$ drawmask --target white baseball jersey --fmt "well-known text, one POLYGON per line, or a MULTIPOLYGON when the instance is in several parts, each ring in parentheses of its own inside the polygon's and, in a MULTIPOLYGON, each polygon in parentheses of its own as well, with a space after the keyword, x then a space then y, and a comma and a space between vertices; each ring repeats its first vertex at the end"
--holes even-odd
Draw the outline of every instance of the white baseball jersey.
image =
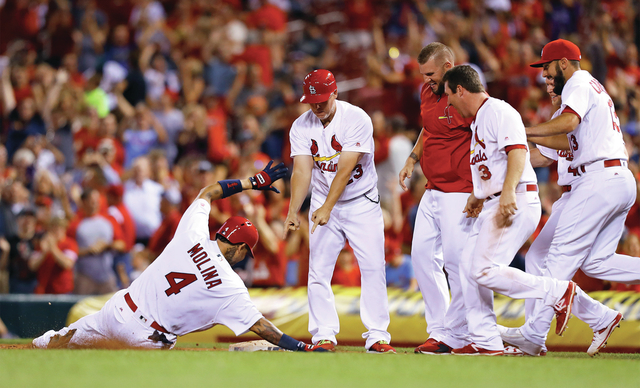
POLYGON ((170 332, 177 335, 183 335, 191 332, 205 330, 217 324, 228 326, 236 335, 244 333, 263 316, 250 300, 247 288, 220 252, 217 242, 210 240, 208 224, 211 205, 207 200, 198 199, 192 203, 183 216, 172 240, 160 255, 128 288, 133 300, 144 314, 148 315, 170 332))
POLYGON ((567 134, 574 158, 570 165, 574 168, 600 160, 615 159, 627 159, 619 121, 612 100, 602 85, 588 72, 584 70, 579 70, 567 81, 562 92, 562 104, 560 111, 565 112, 569 111, 579 115, 580 123, 575 130, 567 134))
MULTIPOLYGON (((564 186, 571 185, 574 180, 578 177, 577 169, 571 168, 571 161, 573 161, 573 153, 569 150, 555 150, 544 146, 538 145, 537 147, 543 156, 557 161, 558 180, 557 185, 564 186)), ((551 119, 554 119, 562 113, 562 109, 558 109, 553 115, 551 119)))
POLYGON ((481 199, 501 191, 506 177, 508 156, 506 149, 512 146, 519 148, 523 147, 527 150, 525 167, 519 183, 525 183, 535 184, 537 179, 529 158, 525 128, 520 115, 514 108, 504 101, 489 97, 480 107, 473 122, 470 126, 473 134, 471 141, 471 168, 475 197, 481 199))
POLYGON ((326 197, 336 173, 340 155, 342 151, 348 151, 359 152, 364 154, 354 169, 346 187, 339 200, 343 201, 352 199, 366 193, 372 199, 377 199, 377 175, 374 163, 374 155, 373 126, 370 118, 365 111, 360 108, 343 101, 336 100, 336 110, 334 118, 326 128, 311 110, 304 113, 293 123, 290 133, 291 153, 292 158, 298 155, 309 155, 313 157, 314 161, 311 184, 313 193, 326 197))

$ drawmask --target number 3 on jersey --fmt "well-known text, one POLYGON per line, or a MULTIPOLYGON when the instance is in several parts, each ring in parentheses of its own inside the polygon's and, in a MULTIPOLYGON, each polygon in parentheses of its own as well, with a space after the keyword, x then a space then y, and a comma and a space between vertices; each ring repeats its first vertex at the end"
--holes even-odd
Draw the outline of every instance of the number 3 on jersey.
POLYGON ((354 168, 353 170, 355 173, 351 179, 347 182, 347 185, 351 184, 356 179, 358 179, 362 177, 363 173, 362 165, 361 164, 357 164, 354 168))
POLYGON ((194 282, 198 279, 194 274, 187 273, 171 272, 165 276, 170 286, 165 292, 167 296, 180 293, 181 289, 194 282))
POLYGON ((478 169, 480 173, 480 178, 483 180, 488 180, 491 178, 492 174, 489 169, 486 165, 480 165, 479 164, 478 169))

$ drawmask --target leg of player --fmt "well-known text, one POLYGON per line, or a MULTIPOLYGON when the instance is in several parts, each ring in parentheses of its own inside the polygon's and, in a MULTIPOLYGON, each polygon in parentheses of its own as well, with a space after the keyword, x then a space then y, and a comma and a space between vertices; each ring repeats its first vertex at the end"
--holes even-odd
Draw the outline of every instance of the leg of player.
POLYGON ((395 353, 394 349, 389 345, 391 338, 387 330, 390 320, 389 315, 385 273, 384 244, 384 234, 382 213, 379 205, 362 196, 362 198, 352 202, 338 209, 342 219, 350 221, 344 223, 344 230, 356 257, 360 269, 362 282, 360 304, 361 318, 367 332, 362 335, 366 339, 365 348, 371 353, 395 353))
MULTIPOLYGON (((337 258, 346 241, 343 232, 339 226, 335 214, 335 206, 328 224, 316 228, 315 232, 311 234, 309 242, 310 248, 308 289, 309 311, 309 331, 312 335, 313 345, 325 340, 331 341, 333 345, 337 345, 336 335, 340 329, 338 316, 335 306, 335 300, 331 285, 331 281, 337 258)), ((312 225, 311 216, 315 210, 323 204, 312 198, 311 207, 309 213, 310 225, 312 225)))
MULTIPOLYGON (((450 298, 447 280, 443 269, 444 264, 440 234, 440 226, 437 222, 435 200, 433 196, 433 190, 427 190, 422 197, 417 211, 412 241, 411 256, 414 273, 423 297, 425 308, 425 319, 427 323, 427 332, 430 338, 420 347, 416 348, 416 352, 423 352, 431 353, 438 352, 441 347, 440 342, 445 336, 445 328, 444 319, 450 303, 450 298)), ((450 351, 451 346, 447 344, 443 350, 450 351)))
POLYGON ((460 241, 466 241, 476 219, 467 217, 461 210, 465 207, 468 197, 468 193, 443 193, 437 192, 438 204, 440 209, 441 238, 446 272, 447 272, 451 295, 451 302, 445 316, 445 337, 441 340, 453 348, 460 348, 468 343, 468 331, 466 321, 466 314, 461 286, 460 260, 464 246, 460 241))
MULTIPOLYGON (((496 228, 495 217, 498 210, 497 202, 487 201, 483 210, 474 226, 474 232, 478 231, 473 252, 466 249, 461 269, 469 268, 464 295, 467 308, 467 321, 474 344, 482 352, 503 352, 503 344, 498 332, 493 309, 493 295, 491 290, 515 298, 532 298, 543 299, 545 304, 551 306, 563 299, 570 286, 569 282, 531 275, 507 266, 511 259, 534 230, 540 215, 540 204, 536 193, 523 193, 517 195, 518 209, 511 226, 506 228, 496 228)), ((463 354, 472 350, 466 347, 460 350, 463 354)))

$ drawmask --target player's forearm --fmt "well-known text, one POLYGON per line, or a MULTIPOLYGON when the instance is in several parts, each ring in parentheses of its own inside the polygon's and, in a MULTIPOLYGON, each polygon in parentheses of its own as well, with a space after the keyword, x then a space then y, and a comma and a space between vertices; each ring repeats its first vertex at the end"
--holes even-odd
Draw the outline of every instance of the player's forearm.
POLYGON ((296 214, 299 212, 302 205, 308 193, 311 180, 311 174, 306 174, 299 172, 294 169, 293 173, 291 177, 291 196, 289 206, 289 214, 296 214))
MULTIPOLYGON (((210 202, 223 198, 223 192, 222 188, 221 183, 217 182, 213 184, 206 187, 201 190, 198 196, 199 199, 204 199, 210 202)), ((247 190, 252 188, 251 182, 249 181, 249 177, 245 179, 239 180, 243 190, 247 190)))
POLYGON ((271 322, 264 318, 261 318, 249 329, 264 339, 276 345, 277 345, 282 337, 283 333, 276 327, 271 322))
POLYGON ((560 134, 562 135, 558 135, 543 137, 533 136, 528 139, 530 142, 547 147, 552 149, 561 150, 570 150, 570 147, 567 136, 564 134, 560 134))
POLYGON ((415 166, 415 163, 419 162, 420 158, 422 157, 424 144, 423 143, 423 135, 424 131, 423 129, 420 133, 418 138, 413 148, 411 153, 407 159, 406 163, 410 163, 412 162, 415 166))
POLYGON ((530 161, 533 167, 536 168, 543 167, 547 167, 552 164, 554 160, 549 158, 548 158, 541 153, 540 150, 536 148, 532 148, 530 152, 530 161))
POLYGON ((513 149, 508 153, 508 157, 507 170, 504 183, 503 184, 503 191, 514 191, 520 180, 524 169, 526 158, 526 149, 513 149))
POLYGON ((331 209, 333 208, 344 191, 349 180, 351 175, 352 169, 342 168, 342 170, 339 165, 338 170, 332 182, 330 187, 329 192, 323 205, 328 207, 331 209))
POLYGON ((566 134, 574 130, 580 122, 578 116, 572 113, 564 113, 549 121, 526 129, 527 136, 532 137, 539 137, 552 136, 566 134))

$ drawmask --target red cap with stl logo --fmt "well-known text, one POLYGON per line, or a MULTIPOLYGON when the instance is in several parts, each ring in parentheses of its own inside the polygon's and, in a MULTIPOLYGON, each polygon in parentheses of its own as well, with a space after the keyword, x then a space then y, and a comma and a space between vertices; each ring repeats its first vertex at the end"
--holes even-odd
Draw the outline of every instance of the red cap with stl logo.
POLYGON ((251 256, 253 256, 253 249, 258 242, 259 236, 256 226, 246 218, 239 216, 233 216, 228 219, 220 228, 217 233, 226 238, 229 242, 233 244, 246 243, 249 248, 251 256))
POLYGON ((541 67, 547 63, 564 58, 571 60, 581 61, 581 52, 577 45, 569 41, 563 39, 559 39, 548 43, 544 47, 542 51, 540 60, 529 65, 532 67, 541 67))
POLYGON ((300 102, 307 103, 319 103, 327 101, 332 93, 337 90, 336 82, 334 76, 330 71, 323 69, 313 71, 306 76, 303 83, 303 87, 304 95, 301 97, 300 102))

